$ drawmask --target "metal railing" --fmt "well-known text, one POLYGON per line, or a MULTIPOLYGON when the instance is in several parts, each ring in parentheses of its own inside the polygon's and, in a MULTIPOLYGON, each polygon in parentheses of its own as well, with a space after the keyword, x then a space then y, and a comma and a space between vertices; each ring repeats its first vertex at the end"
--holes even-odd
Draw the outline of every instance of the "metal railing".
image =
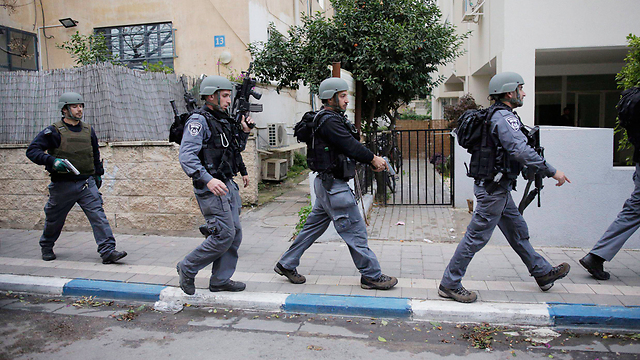
POLYGON ((379 156, 386 156, 396 175, 394 176, 387 172, 377 175, 368 167, 363 167, 362 171, 365 176, 361 176, 361 187, 364 193, 373 192, 373 187, 377 185, 378 192, 384 192, 383 201, 384 205, 453 205, 454 201, 454 170, 454 143, 449 129, 429 129, 425 130, 400 130, 371 132, 366 134, 366 146, 379 156))

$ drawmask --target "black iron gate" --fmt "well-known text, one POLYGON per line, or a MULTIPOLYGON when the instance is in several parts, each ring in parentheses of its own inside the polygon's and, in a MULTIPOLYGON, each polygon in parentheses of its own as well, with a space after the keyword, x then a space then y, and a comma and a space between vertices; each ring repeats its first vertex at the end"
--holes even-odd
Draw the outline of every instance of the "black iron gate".
POLYGON ((386 205, 454 205, 454 141, 449 129, 428 129, 426 130, 406 130, 380 131, 366 134, 366 145, 376 154, 387 158, 394 172, 384 172, 376 178, 376 174, 367 166, 361 166, 358 170, 362 191, 373 193, 373 189, 377 188, 379 193, 384 192, 382 202, 386 205), (384 182, 384 186, 375 185, 384 182))

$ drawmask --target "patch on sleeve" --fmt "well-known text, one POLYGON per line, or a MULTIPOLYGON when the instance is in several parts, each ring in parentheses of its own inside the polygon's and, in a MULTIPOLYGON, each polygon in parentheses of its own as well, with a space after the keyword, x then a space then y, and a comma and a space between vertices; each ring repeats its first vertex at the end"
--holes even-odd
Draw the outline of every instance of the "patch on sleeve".
POLYGON ((189 123, 188 130, 191 136, 197 136, 200 132, 202 128, 202 125, 199 123, 194 121, 189 123))
POLYGON ((518 119, 514 116, 509 116, 505 119, 511 127, 516 131, 520 130, 520 123, 518 119))

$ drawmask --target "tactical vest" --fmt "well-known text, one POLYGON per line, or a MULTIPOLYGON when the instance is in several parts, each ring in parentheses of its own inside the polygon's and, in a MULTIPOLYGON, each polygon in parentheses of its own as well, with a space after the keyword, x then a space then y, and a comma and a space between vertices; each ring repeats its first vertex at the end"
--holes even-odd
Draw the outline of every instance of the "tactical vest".
POLYGON ((79 122, 82 126, 82 131, 78 132, 71 131, 64 122, 63 119, 53 124, 53 125, 59 133, 61 138, 60 146, 49 151, 49 154, 55 157, 68 160, 77 168, 81 175, 91 175, 95 174, 93 151, 91 139, 91 126, 83 122, 79 122))
POLYGON ((343 124, 356 140, 360 140, 356 128, 344 118, 336 113, 332 113, 322 116, 324 117, 318 120, 318 124, 312 136, 312 140, 307 145, 307 162, 311 170, 322 174, 329 173, 340 179, 348 180, 355 175, 355 161, 346 155, 339 152, 333 147, 329 143, 318 131, 321 125, 332 117, 338 119, 343 124))
MULTIPOLYGON (((471 158, 468 170, 467 175, 477 180, 493 180, 498 173, 503 173, 503 181, 516 179, 523 167, 518 161, 512 159, 506 150, 496 141, 491 133, 491 118, 487 123, 483 125, 481 142, 479 146, 471 152, 471 158)), ((493 111, 488 112, 491 117, 500 109, 508 110, 514 112, 511 108, 501 103, 497 103, 491 106, 493 111)))
POLYGON ((236 174, 238 170, 235 164, 235 148, 234 137, 231 131, 231 126, 226 119, 216 119, 212 113, 203 108, 193 112, 204 117, 210 130, 211 135, 207 141, 203 143, 202 148, 198 155, 201 162, 209 174, 218 179, 224 181, 231 178, 236 174), (225 124, 229 127, 225 130, 225 124))

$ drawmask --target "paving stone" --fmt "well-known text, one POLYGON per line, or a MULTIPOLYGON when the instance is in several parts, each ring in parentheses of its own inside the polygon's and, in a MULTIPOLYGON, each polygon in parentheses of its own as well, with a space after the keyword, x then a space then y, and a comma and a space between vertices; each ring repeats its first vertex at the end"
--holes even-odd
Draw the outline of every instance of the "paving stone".
POLYGON ((428 295, 428 292, 426 288, 402 288, 401 291, 401 297, 408 298, 426 299, 428 295))
POLYGON ((486 284, 488 288, 488 290, 493 291, 514 291, 514 289, 511 284, 510 282, 504 281, 486 281, 486 284))
POLYGON ((477 292, 482 301, 509 302, 509 298, 507 296, 505 291, 493 291, 489 290, 487 291, 481 290, 477 292))
POLYGON ((534 303, 536 302, 531 293, 526 292, 514 291, 506 291, 505 293, 510 302, 519 303, 534 303))
POLYGON ((616 297, 623 305, 628 306, 640 306, 640 296, 616 296, 616 297))
MULTIPOLYGON (((66 277, 82 277, 100 280, 113 280, 164 284, 177 287, 175 264, 203 241, 198 235, 189 237, 134 235, 117 234, 118 247, 130 254, 121 265, 102 265, 91 232, 63 232, 56 244, 58 260, 44 263, 40 258, 39 239, 42 230, 0 229, 0 273, 66 277)), ((338 294, 360 294, 359 274, 343 241, 317 242, 305 252, 298 270, 307 277, 307 283, 301 286, 292 284, 273 272, 273 267, 284 251, 289 248, 292 227, 284 215, 291 213, 293 217, 300 206, 299 199, 307 201, 306 187, 298 193, 290 192, 275 202, 252 210, 247 208, 242 215, 244 238, 239 251, 240 256, 234 280, 247 282, 247 291, 274 292, 304 292, 338 294)), ((490 244, 475 256, 462 283, 470 290, 479 290, 480 301, 522 301, 525 295, 544 301, 557 300, 571 303, 580 299, 616 304, 634 304, 640 292, 640 251, 624 248, 606 268, 613 274, 610 281, 599 281, 592 278, 577 262, 589 249, 537 247, 541 254, 555 263, 566 261, 573 267, 569 276, 556 284, 548 293, 541 293, 522 262, 509 246, 494 246, 490 244)), ((454 226, 451 219, 452 208, 396 207, 373 207, 369 232, 379 238, 387 236, 414 241, 382 240, 370 240, 369 245, 378 257, 385 274, 400 277, 399 285, 389 291, 369 291, 363 294, 382 297, 399 297, 420 294, 429 299, 439 299, 436 290, 445 269, 468 222, 454 226), (456 239, 451 239, 449 231, 453 226, 456 239), (405 226, 395 226, 398 220, 405 221, 405 226), (426 243, 424 237, 436 242, 426 243)), ((200 271, 196 281, 200 288, 207 288, 211 266, 200 271)))
POLYGON ((602 295, 623 295, 621 291, 613 285, 602 285, 590 284, 589 287, 593 290, 595 294, 602 295))
POLYGON ((595 293, 592 288, 585 284, 575 284, 563 282, 561 285, 566 289, 569 294, 595 294, 595 293))
POLYGON ((562 294, 557 294, 545 292, 541 292, 533 294, 533 298, 534 297, 536 301, 541 303, 543 302, 547 303, 552 302, 557 302, 562 303, 563 301, 562 294))
POLYGON ((617 296, 613 295, 612 295, 611 295, 589 294, 591 295, 587 295, 591 301, 591 302, 595 304, 602 305, 619 306, 623 305, 621 301, 619 300, 617 296))

